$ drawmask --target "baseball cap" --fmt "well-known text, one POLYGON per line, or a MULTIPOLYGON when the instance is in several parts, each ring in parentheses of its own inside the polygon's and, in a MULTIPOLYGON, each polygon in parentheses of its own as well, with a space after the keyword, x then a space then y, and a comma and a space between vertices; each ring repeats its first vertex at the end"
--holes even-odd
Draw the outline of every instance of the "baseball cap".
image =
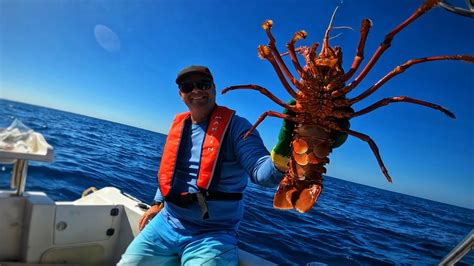
POLYGON ((210 71, 207 67, 203 66, 195 65, 190 65, 181 70, 178 74, 176 79, 176 83, 178 84, 187 76, 191 74, 199 74, 204 76, 208 78, 212 81, 213 81, 213 77, 210 71))

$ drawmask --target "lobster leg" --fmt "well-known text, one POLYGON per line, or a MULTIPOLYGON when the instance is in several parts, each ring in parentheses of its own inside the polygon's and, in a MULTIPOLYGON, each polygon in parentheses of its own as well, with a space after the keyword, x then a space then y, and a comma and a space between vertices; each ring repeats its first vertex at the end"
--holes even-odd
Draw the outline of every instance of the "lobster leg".
POLYGON ((367 135, 363 134, 362 133, 347 129, 348 130, 342 129, 339 130, 348 134, 356 137, 368 143, 377 160, 380 167, 384 175, 388 181, 388 182, 392 183, 392 179, 389 175, 387 170, 382 160, 377 146, 373 140, 367 135))
POLYGON ((275 96, 267 89, 263 87, 257 85, 251 84, 247 84, 249 85, 243 85, 231 86, 224 89, 223 89, 221 93, 224 94, 231 90, 244 89, 256 90, 263 94, 279 105, 285 108, 294 112, 296 112, 296 110, 294 106, 286 104, 275 96))
POLYGON ((316 61, 316 51, 319 45, 318 43, 313 43, 313 44, 309 50, 309 55, 310 59, 314 61, 315 59, 316 61))
POLYGON ((295 117, 293 116, 288 115, 279 113, 274 111, 267 111, 262 114, 255 123, 245 134, 243 138, 247 138, 258 126, 267 116, 271 116, 280 118, 284 119, 289 120, 296 123, 297 121, 295 117))
POLYGON ((402 73, 407 69, 413 65, 417 64, 431 61, 446 60, 461 60, 469 62, 474 64, 474 56, 466 55, 447 55, 443 56, 436 56, 428 57, 424 58, 412 59, 399 66, 398 66, 391 71, 368 89, 356 97, 350 100, 351 105, 369 96, 389 80, 395 76, 402 73))
POLYGON ((363 55, 367 37, 371 26, 372 26, 372 22, 368 19, 364 19, 362 22, 361 29, 361 33, 358 45, 356 52, 356 55, 354 59, 351 67, 348 72, 343 75, 342 80, 344 82, 350 79, 356 71, 360 65, 364 57, 363 55))
POLYGON ((451 112, 445 108, 439 105, 432 103, 412 98, 404 96, 399 96, 395 97, 392 97, 383 99, 373 104, 366 108, 354 113, 351 117, 356 117, 370 112, 376 109, 387 105, 391 103, 402 102, 406 102, 420 105, 428 107, 442 112, 451 118, 455 118, 455 115, 451 112))
POLYGON ((349 85, 343 88, 344 94, 348 93, 360 83, 365 77, 372 68, 377 62, 380 57, 391 45, 394 36, 419 17, 437 5, 441 0, 426 0, 411 16, 386 35, 383 41, 360 73, 349 85))
POLYGON ((271 50, 274 55, 274 57, 285 74, 290 81, 291 81, 299 90, 301 86, 300 84, 293 76, 286 65, 283 61, 277 48, 275 44, 275 39, 272 34, 270 30, 273 24, 274 23, 270 20, 266 20, 262 25, 262 26, 266 33, 269 39, 269 43, 268 46, 271 50))
POLYGON ((285 78, 279 66, 274 57, 267 46, 259 45, 258 50, 259 56, 263 58, 268 60, 271 63, 275 70, 280 80, 284 87, 291 96, 296 99, 298 97, 297 96, 296 92, 292 89, 290 85, 285 78))
POLYGON ((294 43, 298 40, 306 38, 307 34, 305 31, 299 31, 295 33, 293 37, 287 44, 287 48, 292 62, 300 77, 302 76, 303 70, 297 58, 294 43))

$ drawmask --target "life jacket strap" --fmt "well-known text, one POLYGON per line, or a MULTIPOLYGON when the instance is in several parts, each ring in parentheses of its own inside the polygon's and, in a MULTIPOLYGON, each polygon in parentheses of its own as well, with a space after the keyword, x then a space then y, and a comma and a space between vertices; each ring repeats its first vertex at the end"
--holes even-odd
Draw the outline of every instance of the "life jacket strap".
POLYGON ((201 209, 202 219, 206 220, 207 219, 209 218, 209 215, 206 201, 204 195, 200 192, 202 191, 198 191, 198 192, 194 194, 196 195, 198 203, 201 209))

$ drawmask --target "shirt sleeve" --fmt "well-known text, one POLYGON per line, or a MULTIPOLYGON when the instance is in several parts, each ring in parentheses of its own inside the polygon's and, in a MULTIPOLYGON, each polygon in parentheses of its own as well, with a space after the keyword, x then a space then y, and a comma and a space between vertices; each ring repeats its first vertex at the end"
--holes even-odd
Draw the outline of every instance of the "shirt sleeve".
POLYGON ((164 201, 164 197, 163 197, 159 187, 159 183, 158 186, 154 199, 154 201, 158 202, 162 202, 164 201))
POLYGON ((274 187, 279 184, 283 177, 283 173, 279 172, 275 167, 271 159, 268 151, 264 145, 262 140, 259 134, 256 130, 244 140, 243 136, 252 126, 249 121, 239 116, 235 115, 231 125, 231 132, 233 140, 234 151, 238 161, 248 174, 250 176, 250 180, 254 183, 266 187, 274 187))

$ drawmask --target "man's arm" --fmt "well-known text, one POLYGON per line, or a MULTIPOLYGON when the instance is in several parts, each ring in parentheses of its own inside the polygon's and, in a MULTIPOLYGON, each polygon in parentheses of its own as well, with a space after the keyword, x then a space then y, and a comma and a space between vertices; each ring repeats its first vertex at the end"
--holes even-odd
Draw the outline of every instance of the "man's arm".
POLYGON ((164 205, 164 197, 163 197, 158 183, 158 187, 153 201, 150 205, 151 205, 149 209, 145 212, 139 222, 139 230, 141 231, 151 219, 152 219, 160 212, 164 205))
MULTIPOLYGON (((233 122, 237 123, 233 126, 234 134, 235 151, 241 164, 247 171, 254 183, 269 187, 274 187, 280 182, 284 175, 282 172, 287 171, 287 164, 290 156, 291 144, 293 130, 295 126, 293 122, 284 120, 278 136, 278 142, 272 150, 271 159, 267 156, 268 152, 264 146, 262 141, 256 129, 247 139, 243 139, 243 135, 250 129, 251 125, 246 119, 236 116, 233 122)), ((331 137, 334 142, 333 149, 340 146, 347 140, 347 134, 343 132, 333 132, 331 137)), ((350 124, 348 119, 339 119, 337 122, 341 128, 349 128, 350 124)), ((295 100, 291 100, 287 103, 294 106, 295 100)), ((282 112, 285 114, 293 114, 286 109, 282 112)))
POLYGON ((267 187, 274 187, 279 184, 284 174, 276 169, 271 159, 268 151, 264 145, 260 136, 256 130, 244 140, 243 136, 253 126, 245 119, 235 115, 232 122, 232 134, 234 151, 239 162, 249 175, 252 182, 267 187))

